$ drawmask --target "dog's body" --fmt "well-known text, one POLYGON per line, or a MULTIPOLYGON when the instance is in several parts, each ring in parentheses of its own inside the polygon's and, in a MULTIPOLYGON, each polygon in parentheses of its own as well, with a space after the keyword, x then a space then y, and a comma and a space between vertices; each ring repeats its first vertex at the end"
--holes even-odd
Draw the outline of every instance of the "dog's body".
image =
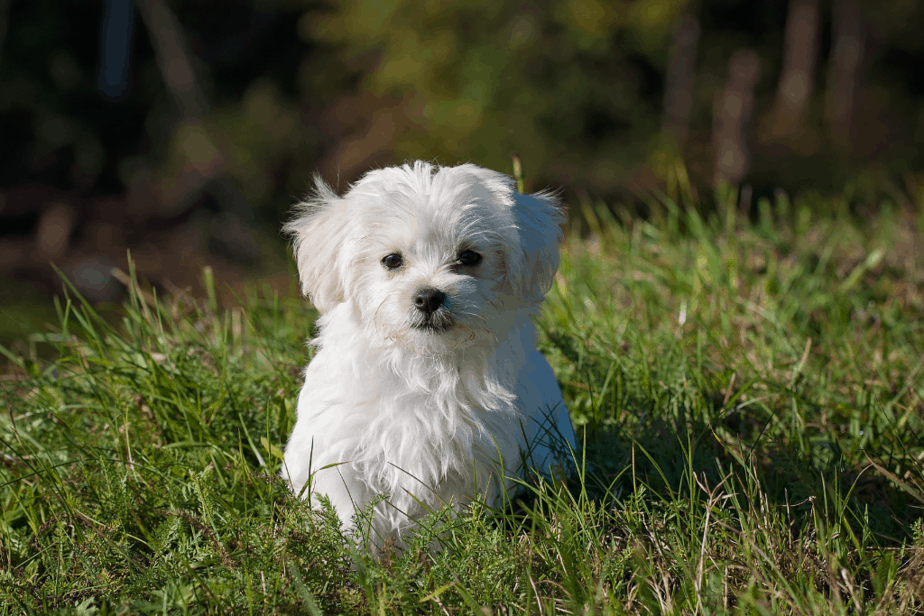
POLYGON ((493 505, 523 472, 525 453, 529 466, 545 474, 564 459, 550 448, 549 434, 563 437, 574 448, 573 430, 551 367, 535 347, 536 334, 530 318, 536 313, 557 269, 561 213, 555 200, 546 195, 529 196, 516 193, 509 177, 471 165, 440 168, 422 162, 370 172, 340 198, 319 180, 316 197, 302 206, 301 215, 286 227, 295 236, 295 252, 304 289, 321 312, 319 336, 311 343, 319 349, 308 368, 298 403, 297 422, 286 448, 282 474, 298 492, 310 481, 311 502, 326 494, 347 529, 353 527, 353 514, 381 494, 389 497, 377 506, 372 521, 371 541, 378 547, 388 538, 399 540, 416 518, 448 501, 459 507, 478 493, 493 505))

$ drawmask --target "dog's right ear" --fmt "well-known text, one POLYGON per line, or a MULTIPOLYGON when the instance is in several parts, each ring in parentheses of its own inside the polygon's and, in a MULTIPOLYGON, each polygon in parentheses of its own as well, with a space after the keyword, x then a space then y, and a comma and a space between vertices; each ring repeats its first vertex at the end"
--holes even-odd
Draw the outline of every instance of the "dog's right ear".
POLYGON ((322 314, 332 309, 336 304, 344 302, 346 290, 345 279, 348 264, 343 249, 351 234, 351 219, 344 211, 345 201, 318 175, 314 175, 314 192, 303 202, 297 205, 295 217, 283 227, 283 231, 292 238, 294 255, 303 291, 322 314))

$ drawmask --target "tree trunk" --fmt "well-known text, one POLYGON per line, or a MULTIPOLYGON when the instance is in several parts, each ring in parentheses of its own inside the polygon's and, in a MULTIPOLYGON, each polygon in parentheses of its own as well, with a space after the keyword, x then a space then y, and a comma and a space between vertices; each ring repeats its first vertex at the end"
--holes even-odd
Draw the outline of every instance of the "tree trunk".
POLYGON ((681 146, 687 137, 689 116, 692 105, 697 50, 700 31, 699 21, 688 13, 680 17, 674 25, 668 66, 665 81, 665 93, 663 107, 662 132, 681 146))
POLYGON ((714 106, 713 141, 716 154, 715 184, 726 182, 737 185, 744 178, 749 166, 749 152, 747 144, 747 135, 754 104, 754 91, 759 73, 759 58, 753 50, 743 49, 735 52, 729 62, 728 80, 724 91, 716 98, 714 106))
POLYGON ((829 63, 828 80, 825 105, 825 128, 829 140, 836 150, 849 155, 853 123, 853 115, 860 70, 863 65, 866 43, 865 31, 859 15, 859 5, 857 0, 838 0, 834 6, 834 20, 831 58, 829 63))
POLYGON ((775 139, 789 137, 799 132, 803 124, 814 86, 814 76, 816 63, 819 13, 819 0, 790 0, 785 31, 783 68, 778 87, 774 106, 770 136, 775 139))

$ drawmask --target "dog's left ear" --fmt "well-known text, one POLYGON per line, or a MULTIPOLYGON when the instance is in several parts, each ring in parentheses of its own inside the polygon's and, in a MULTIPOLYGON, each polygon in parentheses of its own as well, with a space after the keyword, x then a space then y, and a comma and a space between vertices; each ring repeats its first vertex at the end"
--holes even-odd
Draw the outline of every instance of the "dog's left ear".
POLYGON ((518 229, 519 246, 509 254, 508 273, 511 284, 519 297, 526 303, 541 303, 545 295, 550 289, 559 264, 559 243, 562 237, 561 225, 564 219, 561 203, 555 195, 543 192, 531 195, 522 194, 514 191, 512 196, 514 201, 513 211, 518 229))

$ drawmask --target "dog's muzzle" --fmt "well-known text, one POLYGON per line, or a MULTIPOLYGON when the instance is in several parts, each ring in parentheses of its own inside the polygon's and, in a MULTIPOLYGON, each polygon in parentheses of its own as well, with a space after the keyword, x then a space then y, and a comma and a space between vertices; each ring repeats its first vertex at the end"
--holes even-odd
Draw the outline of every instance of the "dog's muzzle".
POLYGON ((415 319, 414 328, 438 332, 447 330, 452 324, 451 316, 445 307, 447 295, 438 289, 429 286, 417 288, 412 300, 417 312, 417 319, 415 319))
POLYGON ((431 287, 422 287, 416 291, 413 301, 416 308, 429 317, 444 304, 446 298, 446 294, 439 290, 431 287))

